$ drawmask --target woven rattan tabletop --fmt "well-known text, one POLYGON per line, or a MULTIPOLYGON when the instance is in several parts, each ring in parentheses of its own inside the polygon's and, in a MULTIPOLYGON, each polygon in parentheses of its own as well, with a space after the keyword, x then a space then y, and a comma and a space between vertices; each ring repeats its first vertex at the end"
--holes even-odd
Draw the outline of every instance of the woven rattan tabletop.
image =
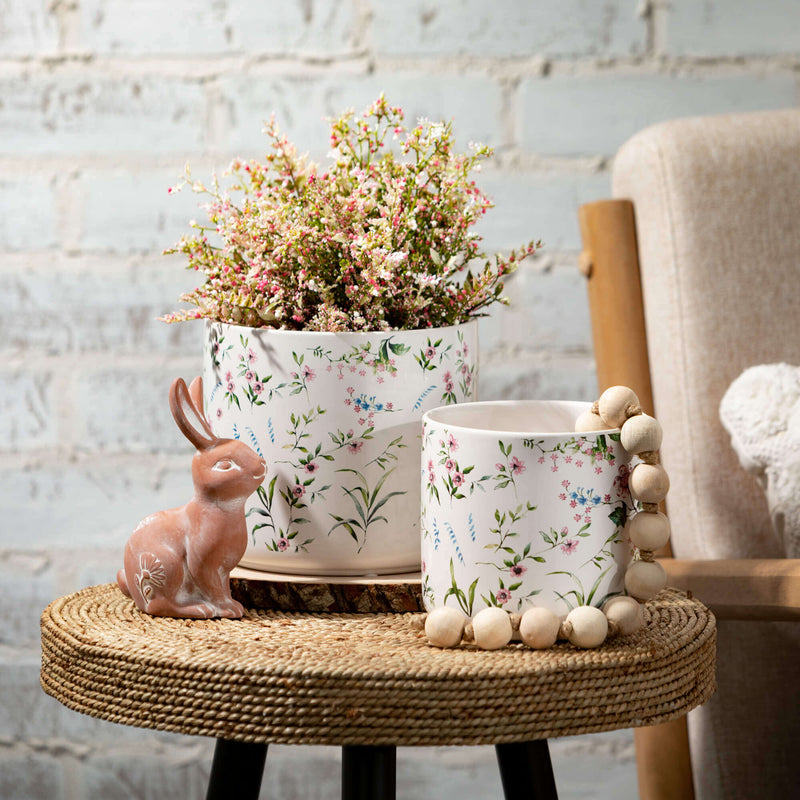
POLYGON ((515 643, 492 653, 467 646, 443 651, 427 645, 416 614, 319 614, 250 610, 242 620, 188 620, 150 617, 140 611, 111 584, 89 588, 55 601, 42 613, 42 685, 45 691, 73 710, 123 724, 252 742, 305 744, 476 745, 531 740, 659 723, 683 715, 714 693, 715 620, 703 605, 669 589, 645 606, 646 628, 633 636, 611 640, 596 650, 579 650, 565 643, 546 651, 534 651, 515 643))

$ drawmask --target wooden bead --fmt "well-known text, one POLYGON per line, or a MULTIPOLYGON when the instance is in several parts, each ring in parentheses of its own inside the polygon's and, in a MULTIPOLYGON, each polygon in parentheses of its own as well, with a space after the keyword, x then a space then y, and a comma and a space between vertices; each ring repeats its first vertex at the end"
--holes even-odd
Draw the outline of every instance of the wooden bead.
POLYGON ((522 642, 533 649, 545 649, 554 645, 557 639, 560 625, 560 620, 553 612, 545 608, 535 607, 527 610, 523 615, 520 621, 519 631, 522 642))
POLYGON ((666 497, 670 484, 669 478, 666 472, 660 464, 651 464, 639 463, 632 471, 629 478, 629 487, 633 498, 641 502, 650 503, 659 503, 666 497))
POLYGON ((512 624, 508 613, 497 607, 487 607, 478 612, 472 620, 472 624, 475 644, 482 649, 487 650, 499 649, 510 642, 512 635, 512 624))
POLYGON ((633 561, 628 568, 625 575, 625 587, 629 595, 640 600, 648 600, 658 594, 666 585, 667 577, 663 566, 657 562, 640 561, 633 561))
POLYGON ((462 638, 467 618, 462 612, 454 608, 446 606, 440 606, 428 613, 425 624, 425 634, 431 644, 438 647, 447 648, 453 647, 459 644, 462 638))
POLYGON ((620 635, 629 635, 639 630, 644 624, 643 608, 635 598, 621 595, 609 599, 603 606, 603 611, 608 621, 616 623, 620 635))
POLYGON ((661 426, 655 418, 643 413, 629 418, 623 423, 620 434, 620 442, 625 450, 632 455, 645 452, 656 451, 661 447, 663 432, 661 426))
POLYGON ((582 413, 576 420, 574 428, 575 432, 585 432, 605 430, 609 428, 605 421, 598 415, 589 410, 582 413))
POLYGON ((622 386, 614 386, 607 389, 600 397, 598 401, 598 409, 600 415, 610 428, 620 428, 627 418, 627 411, 629 407, 639 407, 639 398, 630 388, 622 386))
POLYGON ((576 646, 584 648, 593 648, 599 646, 605 641, 608 631, 608 621, 602 610, 591 606, 580 606, 570 611, 565 621, 570 624, 572 629, 569 633, 569 641, 576 646))
POLYGON ((658 550, 668 542, 670 534, 670 524, 668 518, 662 512, 639 512, 630 517, 626 523, 624 533, 635 547, 646 550, 658 550))

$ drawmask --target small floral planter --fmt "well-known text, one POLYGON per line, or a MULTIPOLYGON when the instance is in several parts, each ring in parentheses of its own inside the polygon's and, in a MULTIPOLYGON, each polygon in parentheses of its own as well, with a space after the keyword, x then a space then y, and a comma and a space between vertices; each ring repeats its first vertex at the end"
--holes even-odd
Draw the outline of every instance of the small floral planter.
POLYGON ((563 615, 578 605, 601 605, 610 596, 622 592, 624 570, 630 555, 621 533, 627 516, 633 507, 627 483, 629 456, 619 443, 619 431, 572 433, 576 417, 590 406, 581 402, 481 402, 432 410, 424 416, 422 476, 422 530, 423 592, 427 609, 443 605, 456 606, 470 616, 486 606, 499 606, 516 613, 536 604, 563 615))
POLYGON ((417 571, 420 566, 420 496, 419 473, 422 414, 432 408, 475 398, 477 378, 477 321, 447 328, 390 332, 327 332, 287 331, 207 322, 204 375, 206 413, 217 435, 244 440, 267 461, 267 477, 246 505, 250 543, 241 564, 250 568, 296 574, 350 575, 417 571))

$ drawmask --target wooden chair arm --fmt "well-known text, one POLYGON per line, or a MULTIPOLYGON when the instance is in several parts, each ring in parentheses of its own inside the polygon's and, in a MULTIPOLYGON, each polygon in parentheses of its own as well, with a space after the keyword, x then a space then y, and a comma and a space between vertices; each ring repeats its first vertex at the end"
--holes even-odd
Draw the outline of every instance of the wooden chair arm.
POLYGON ((686 560, 665 558, 659 560, 666 570, 668 585, 686 591, 708 607, 718 619, 776 621, 781 620, 800 621, 800 559, 750 559, 686 560))

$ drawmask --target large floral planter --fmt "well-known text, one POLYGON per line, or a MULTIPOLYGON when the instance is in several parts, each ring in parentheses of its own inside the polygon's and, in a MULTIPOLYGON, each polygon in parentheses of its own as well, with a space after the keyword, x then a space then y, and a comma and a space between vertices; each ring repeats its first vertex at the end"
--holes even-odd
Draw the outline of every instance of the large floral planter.
POLYGON ((434 407, 474 399, 477 389, 477 322, 449 328, 394 332, 328 333, 258 329, 208 322, 203 374, 206 412, 216 434, 245 441, 268 461, 265 482, 249 500, 246 509, 250 542, 241 565, 256 569, 296 574, 355 575, 417 571, 420 567, 420 491, 421 415, 434 407))
POLYGON ((622 592, 624 571, 630 558, 630 547, 623 539, 623 525, 633 505, 628 488, 629 456, 619 442, 619 430, 573 434, 574 422, 589 403, 530 401, 475 403, 433 410, 424 417, 422 477, 422 522, 423 592, 427 609, 443 605, 455 606, 471 616, 485 606, 499 606, 518 613, 531 606, 545 606, 562 616, 579 604, 600 606, 609 596, 622 592))

